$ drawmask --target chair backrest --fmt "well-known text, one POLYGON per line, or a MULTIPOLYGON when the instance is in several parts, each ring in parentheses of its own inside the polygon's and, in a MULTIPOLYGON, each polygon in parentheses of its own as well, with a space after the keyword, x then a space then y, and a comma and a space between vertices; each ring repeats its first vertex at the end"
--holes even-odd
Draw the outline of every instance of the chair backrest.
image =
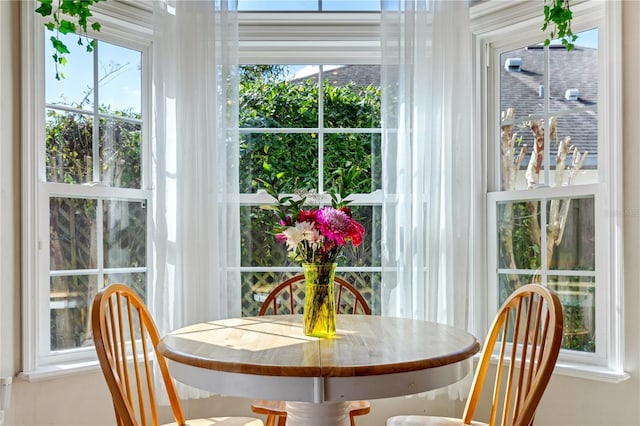
POLYGON ((159 425, 157 409, 156 396, 160 386, 164 385, 171 405, 175 420, 179 424, 184 424, 184 415, 164 357, 157 352, 157 347, 160 337, 156 326, 142 299, 130 288, 122 284, 111 284, 97 293, 92 304, 91 319, 93 336, 98 359, 112 397, 118 425, 132 426, 159 425), (152 369, 152 361, 157 365, 163 380, 155 381, 152 369))
MULTIPOLYGON (((303 273, 288 279, 277 286, 270 292, 264 301, 258 315, 270 315, 302 313, 304 305, 305 279, 303 273)), ((371 310, 366 300, 356 288, 341 277, 335 277, 334 282, 334 296, 336 300, 336 309, 337 313, 363 314, 370 315, 371 310)))
POLYGON ((491 410, 489 424, 527 426, 532 424, 536 409, 553 372, 563 338, 563 319, 562 306, 558 297, 553 291, 539 284, 528 284, 519 288, 510 295, 499 310, 488 334, 472 385, 470 395, 464 411, 463 424, 471 424, 485 382, 491 401, 491 410), (495 376, 487 377, 492 354, 496 354, 499 358, 495 370, 495 376))

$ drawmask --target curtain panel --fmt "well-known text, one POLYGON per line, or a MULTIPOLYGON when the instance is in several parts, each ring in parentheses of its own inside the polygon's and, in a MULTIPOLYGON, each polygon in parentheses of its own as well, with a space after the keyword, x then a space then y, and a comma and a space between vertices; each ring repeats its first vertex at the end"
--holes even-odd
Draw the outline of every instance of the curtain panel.
MULTIPOLYGON (((238 147, 237 12, 225 1, 166 1, 154 1, 154 24, 152 97, 154 116, 152 133, 153 241, 153 283, 149 286, 151 307, 161 334, 192 323, 240 315, 240 260, 238 147)), ((207 396, 206 392, 184 387, 178 390, 182 398, 207 396)))
MULTIPOLYGON (((469 298, 477 275, 471 255, 478 240, 473 238, 481 222, 479 200, 474 195, 472 176, 477 169, 480 156, 471 142, 472 114, 472 52, 468 2, 444 0, 408 0, 404 2, 384 2, 381 22, 383 125, 383 296, 383 315, 407 317, 436 321, 471 330, 469 298)), ((452 386, 450 392, 452 398, 467 394, 461 386, 452 386)))
MULTIPOLYGON (((471 144, 472 113, 472 55, 467 1, 409 0, 384 3, 381 24, 383 124, 383 241, 382 314, 438 321, 470 330, 471 307, 469 303, 479 271, 471 254, 477 248, 481 201, 474 197, 480 156, 479 148, 471 144)), ((228 1, 154 1, 153 88, 154 118, 152 134, 153 230, 154 271, 150 299, 161 334, 194 322, 241 315, 238 147, 237 123, 238 115, 238 15, 228 1)), ((181 398, 207 396, 197 389, 180 388, 181 398)), ((451 386, 450 397, 465 395, 464 386, 451 386)))

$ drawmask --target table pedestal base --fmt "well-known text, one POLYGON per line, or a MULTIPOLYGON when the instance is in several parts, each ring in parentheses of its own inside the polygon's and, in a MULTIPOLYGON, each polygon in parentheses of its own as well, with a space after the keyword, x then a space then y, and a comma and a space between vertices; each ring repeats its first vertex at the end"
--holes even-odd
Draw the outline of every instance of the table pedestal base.
POLYGON ((349 411, 349 402, 336 402, 316 404, 317 403, 297 402, 286 402, 287 418, 286 420, 287 426, 350 426, 349 411))

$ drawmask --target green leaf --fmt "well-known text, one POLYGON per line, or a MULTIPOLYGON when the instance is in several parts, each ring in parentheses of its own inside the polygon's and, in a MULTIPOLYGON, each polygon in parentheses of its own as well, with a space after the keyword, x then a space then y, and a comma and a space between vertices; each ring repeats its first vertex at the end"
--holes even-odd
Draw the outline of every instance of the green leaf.
POLYGON ((92 23, 91 28, 95 31, 99 32, 101 29, 101 24, 97 22, 93 22, 95 23, 92 23))
POLYGON ((44 17, 49 16, 51 15, 53 11, 52 7, 51 2, 46 2, 42 1, 40 6, 34 12, 38 13, 44 17))
POLYGON ((58 29, 60 33, 65 34, 72 33, 76 33, 76 25, 72 22, 63 19, 60 23, 58 29))
POLYGON ((66 54, 70 53, 70 52, 66 45, 56 37, 52 36, 50 39, 52 43, 52 45, 57 52, 62 54, 66 54))

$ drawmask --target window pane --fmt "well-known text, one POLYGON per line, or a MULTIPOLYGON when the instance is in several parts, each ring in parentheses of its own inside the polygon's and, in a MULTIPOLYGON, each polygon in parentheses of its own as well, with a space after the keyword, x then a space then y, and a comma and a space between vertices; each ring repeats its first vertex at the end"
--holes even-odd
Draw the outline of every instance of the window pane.
POLYGON ((93 181, 92 145, 93 125, 93 117, 88 115, 71 113, 48 109, 46 125, 46 168, 48 181, 71 184, 79 184, 93 181))
POLYGON ((316 128, 318 124, 318 83, 307 77, 300 77, 295 73, 304 67, 297 66, 271 65, 273 66, 241 66, 240 105, 240 127, 261 128, 316 128))
POLYGON ((94 296, 97 291, 97 283, 96 276, 83 276, 71 276, 51 277, 49 299, 51 328, 50 347, 51 351, 78 348, 92 344, 90 333, 90 319, 89 310, 94 296))
POLYGON ((542 237, 541 230, 546 230, 544 255, 547 260, 546 269, 553 270, 595 270, 595 234, 594 197, 577 199, 554 199, 542 202, 538 201, 504 202, 498 204, 498 238, 499 246, 498 265, 499 269, 521 270, 525 269, 537 270, 542 268, 542 237), (547 224, 543 223, 540 208, 544 203, 547 224))
POLYGON ((548 202, 547 213, 549 223, 547 236, 548 240, 547 245, 550 258, 549 269, 554 270, 578 270, 595 271, 595 230, 594 197, 580 199, 555 199, 548 202))
POLYGON ((103 204, 104 214, 104 267, 106 268, 144 267, 146 263, 146 210, 144 202, 134 201, 105 200, 103 204))
POLYGON ((336 184, 336 176, 342 174, 352 167, 356 167, 358 171, 356 178, 350 181, 346 189, 348 193, 369 193, 381 188, 381 135, 377 133, 373 134, 361 133, 335 134, 325 134, 324 184, 325 190, 332 190, 337 191, 336 184))
POLYGON ((101 180, 105 185, 115 187, 142 188, 141 175, 141 124, 124 120, 102 119, 100 133, 100 162, 101 180))
POLYGON ((497 209, 498 249, 498 267, 502 269, 539 269, 541 265, 540 246, 541 242, 540 231, 540 201, 527 201, 525 202, 506 202, 498 203, 497 209))
POLYGON ((99 104, 101 108, 118 111, 126 116, 141 115, 141 82, 142 54, 138 51, 104 42, 98 42, 98 51, 99 104))
POLYGON ((240 139, 240 193, 254 193, 263 186, 255 178, 268 179, 269 181, 271 173, 265 171, 264 164, 268 163, 271 167, 272 173, 285 173, 281 180, 283 192, 293 193, 296 189, 317 190, 318 182, 318 155, 317 134, 276 133, 255 133, 253 134, 241 134, 240 139))
POLYGON ((563 306, 564 318, 564 331, 563 348, 579 351, 588 352, 595 352, 596 347, 595 336, 595 279, 592 277, 583 277, 551 276, 547 285, 557 293, 563 306))
POLYGON ((93 82, 93 55, 86 52, 86 39, 74 34, 55 34, 66 45, 70 53, 64 56, 69 59, 65 66, 58 66, 58 72, 64 74, 65 78, 55 79, 56 67, 52 57, 55 52, 49 40, 56 32, 45 30, 45 64, 46 90, 45 99, 47 104, 59 104, 87 110, 93 110, 94 97, 93 82), (83 42, 84 46, 77 45, 79 39, 83 42))
POLYGON ((330 128, 375 128, 380 127, 380 67, 376 65, 339 65, 335 66, 324 66, 324 126, 330 128))
POLYGON ((97 250, 96 233, 96 200, 58 197, 50 197, 50 270, 57 270, 90 269, 96 267, 97 250))

